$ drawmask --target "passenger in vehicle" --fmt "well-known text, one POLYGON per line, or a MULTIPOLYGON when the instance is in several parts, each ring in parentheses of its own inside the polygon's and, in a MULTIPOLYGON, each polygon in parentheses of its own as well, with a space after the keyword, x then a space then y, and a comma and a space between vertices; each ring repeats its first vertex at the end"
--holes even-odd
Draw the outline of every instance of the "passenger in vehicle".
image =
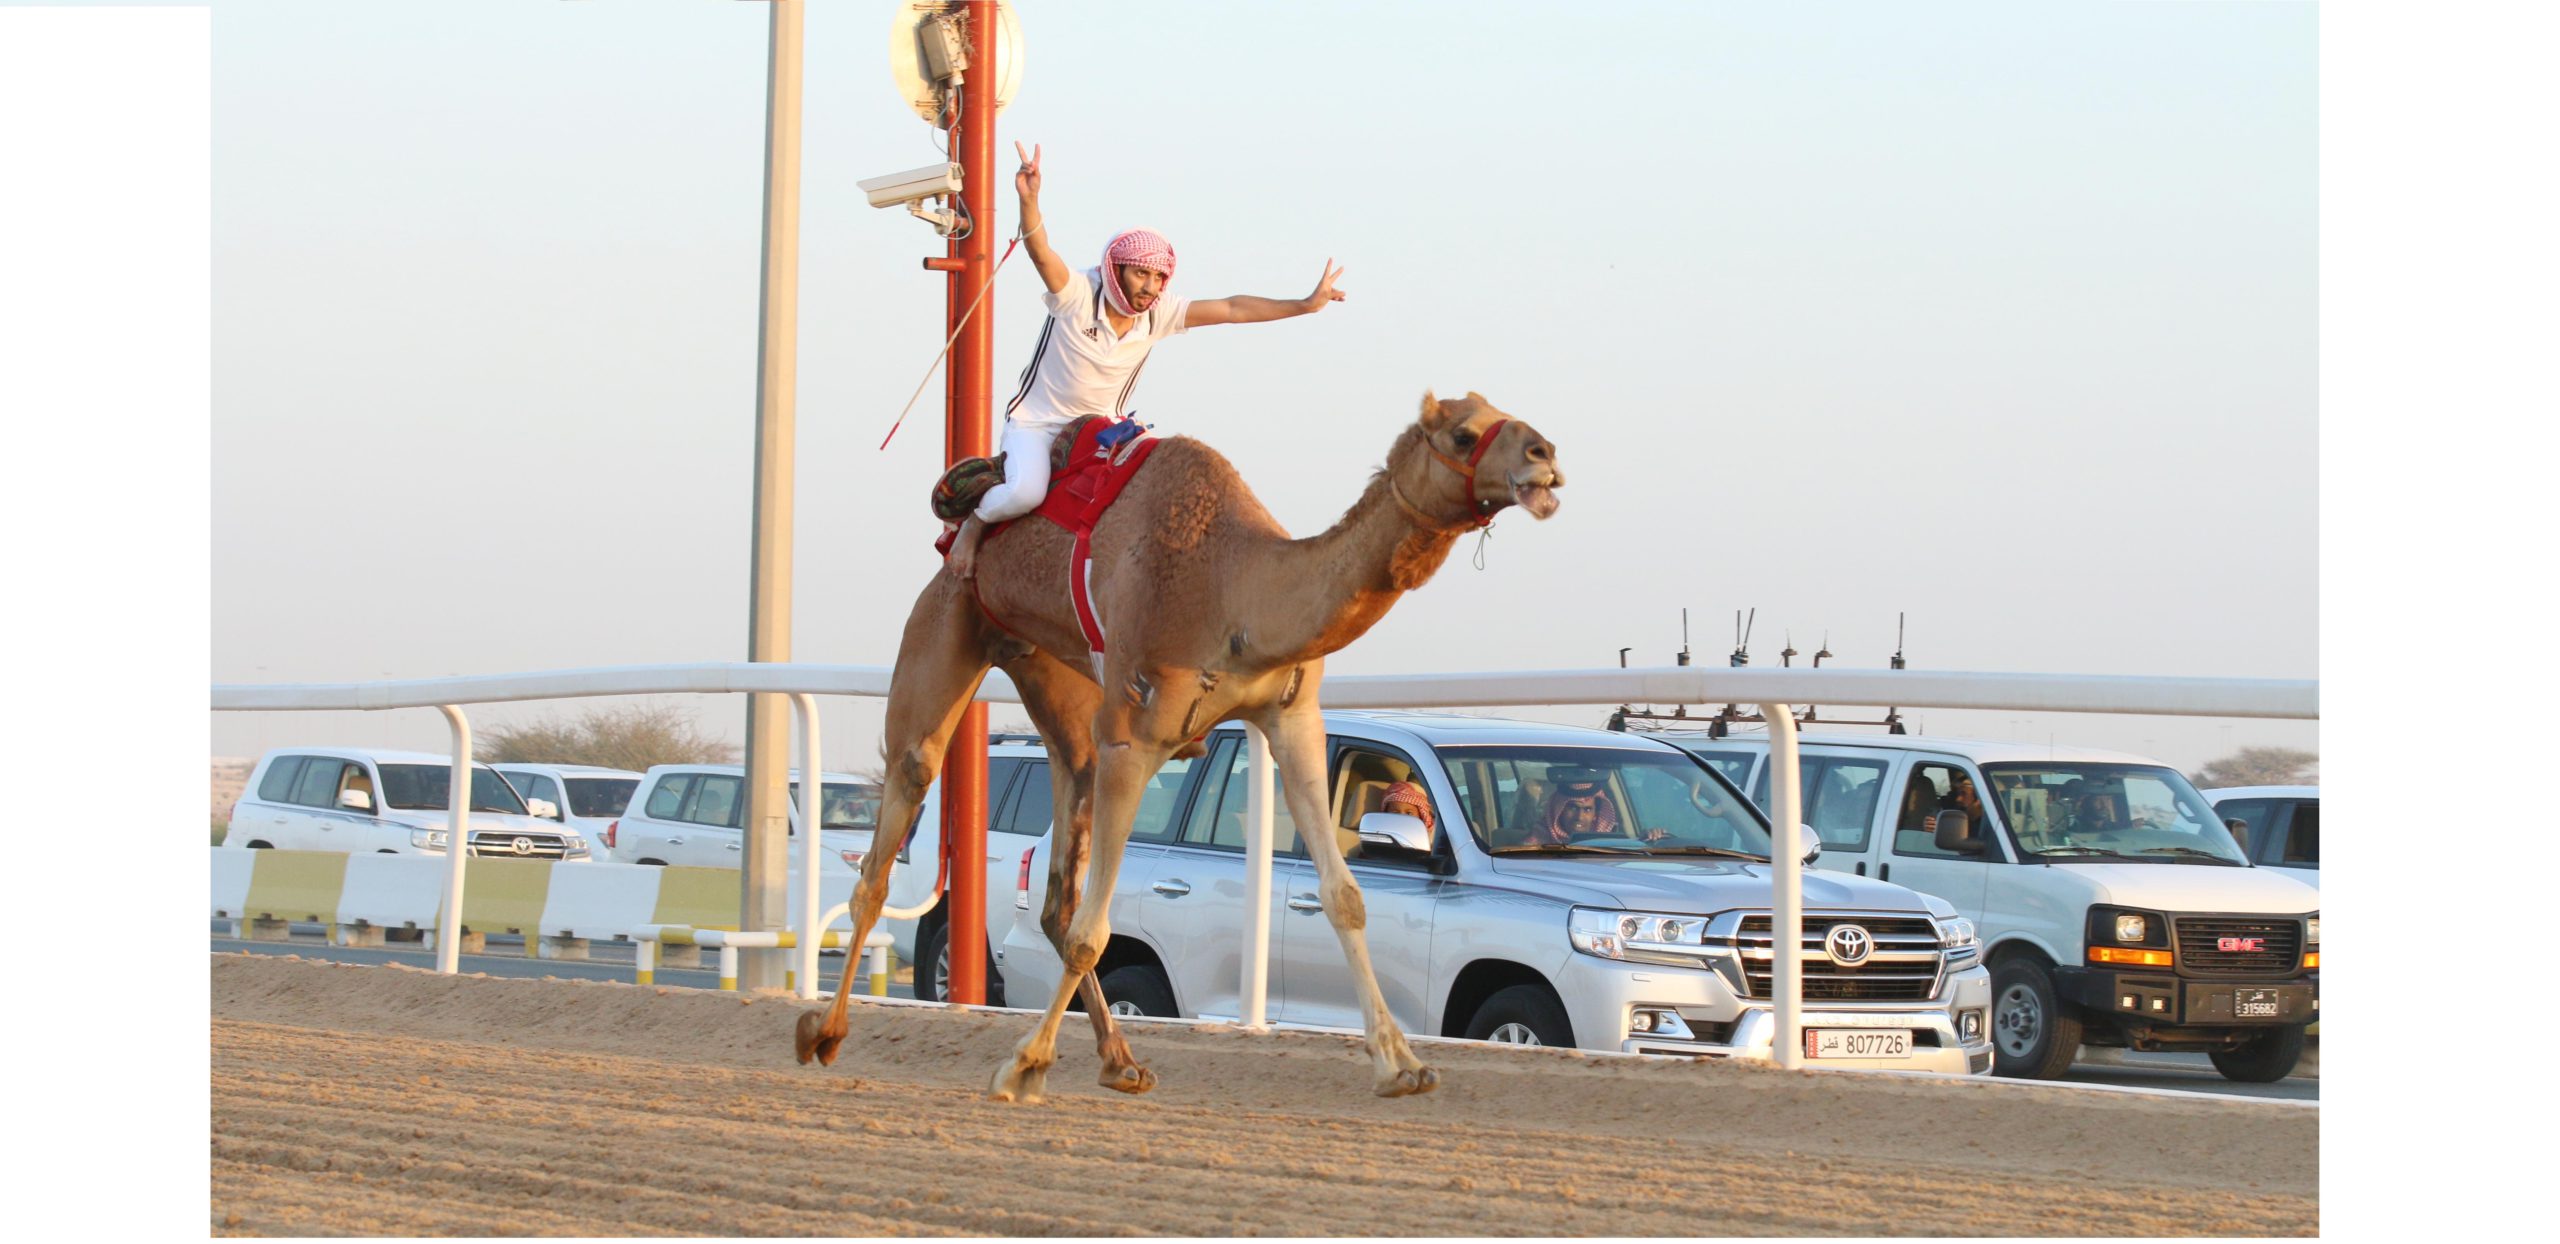
MULTIPOLYGON (((1974 782, 1969 774, 1959 773, 1954 780, 1954 789, 1939 799, 1938 810, 1963 810, 1979 833, 1988 833, 1985 807, 1974 782)), ((1922 828, 1933 835, 1937 828, 1938 817, 1932 814, 1925 818, 1922 828)))
POLYGON ((2076 837, 2110 840, 2120 837, 2133 827, 2123 819, 2114 794, 2107 792, 2093 792, 2082 795, 2075 813, 2073 832, 2076 837))
POLYGON ((1387 788, 1381 802, 1383 811, 1413 816, 1422 821, 1426 828, 1436 828, 1436 822, 1427 793, 1416 783, 1409 781, 1396 781, 1387 788))

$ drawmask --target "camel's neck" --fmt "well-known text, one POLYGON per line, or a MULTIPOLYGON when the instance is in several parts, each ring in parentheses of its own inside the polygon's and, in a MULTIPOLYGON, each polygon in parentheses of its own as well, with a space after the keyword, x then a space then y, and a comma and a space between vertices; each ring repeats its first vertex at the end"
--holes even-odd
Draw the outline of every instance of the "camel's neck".
POLYGON ((1259 622, 1247 640, 1247 652, 1256 664, 1275 666, 1317 659, 1352 643, 1384 616, 1402 594, 1424 584, 1446 560, 1462 529, 1429 530, 1415 521, 1390 489, 1392 470, 1373 479, 1366 492, 1332 528, 1311 538, 1275 543, 1247 581, 1257 585, 1263 607, 1253 611, 1259 622))

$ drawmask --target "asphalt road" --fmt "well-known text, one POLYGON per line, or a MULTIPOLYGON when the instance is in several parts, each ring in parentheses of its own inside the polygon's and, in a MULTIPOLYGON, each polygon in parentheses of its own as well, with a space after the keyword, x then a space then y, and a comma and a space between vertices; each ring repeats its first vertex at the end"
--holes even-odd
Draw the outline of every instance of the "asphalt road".
MULTIPOLYGON (((2315 1061, 2310 1075, 2300 1073, 2274 1084, 2240 1084, 2223 1079, 2203 1054, 2139 1053, 2108 1050, 2090 1052, 2060 1083, 2154 1092, 2231 1095, 2252 1098, 2317 1102, 2320 1093, 2315 1061)), ((503 977, 585 979, 630 981, 635 971, 631 944, 595 942, 590 960, 526 959, 520 940, 490 937, 490 953, 462 955, 461 971, 503 977)), ((227 936, 227 922, 215 922, 210 944, 213 951, 284 955, 363 964, 400 963, 432 969, 436 956, 418 942, 380 948, 346 948, 327 945, 316 925, 297 925, 290 942, 250 941, 227 936)), ((705 951, 703 969, 658 968, 658 984, 701 989, 717 989, 716 951, 705 951)), ((821 958, 822 988, 832 987, 843 962, 841 956, 828 953, 821 958)), ((911 985, 892 980, 890 997, 913 998, 911 985)))

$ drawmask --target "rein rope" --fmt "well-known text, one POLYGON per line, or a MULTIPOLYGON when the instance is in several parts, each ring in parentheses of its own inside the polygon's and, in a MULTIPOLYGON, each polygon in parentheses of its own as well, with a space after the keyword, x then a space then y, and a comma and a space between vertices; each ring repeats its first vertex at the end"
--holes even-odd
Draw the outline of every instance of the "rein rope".
MULTIPOLYGON (((1463 462, 1441 452, 1426 432, 1421 442, 1431 457, 1457 474, 1467 484, 1473 518, 1460 525, 1484 530, 1488 538, 1496 503, 1472 499, 1473 488, 1480 463, 1501 431, 1512 420, 1505 418, 1493 423, 1480 438, 1473 453, 1463 462)), ((1447 521, 1426 513, 1404 496, 1399 479, 1389 472, 1390 493, 1411 519, 1437 530, 1452 529, 1447 521)), ((1477 568, 1482 569, 1482 545, 1480 541, 1477 568)))

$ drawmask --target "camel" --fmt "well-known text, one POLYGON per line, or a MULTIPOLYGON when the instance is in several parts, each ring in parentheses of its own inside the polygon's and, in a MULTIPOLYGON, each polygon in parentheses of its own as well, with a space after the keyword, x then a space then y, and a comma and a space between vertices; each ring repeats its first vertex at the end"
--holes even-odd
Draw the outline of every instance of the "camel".
MULTIPOLYGON (((944 567, 919 595, 905 627, 886 712, 880 837, 864 857, 852 904, 853 946, 868 937, 887 893, 889 875, 964 710, 990 667, 1007 672, 1050 750, 1056 822, 1042 927, 1066 967, 1055 997, 990 1085, 991 1098, 1026 1103, 1040 1099, 1068 1000, 1079 997, 1095 1033, 1103 1087, 1142 1094, 1157 1083, 1120 1035, 1092 973, 1109 938, 1108 904, 1143 788, 1170 757, 1192 753, 1209 727, 1233 719, 1255 724, 1269 740, 1280 794, 1299 826, 1326 824, 1326 737, 1316 694, 1326 657, 1359 637, 1443 564, 1459 537, 1514 504, 1541 521, 1555 513, 1561 478, 1551 441, 1474 394, 1443 401, 1428 393, 1359 499, 1329 531, 1293 541, 1219 453, 1187 437, 1165 439, 1091 533, 1091 597, 1106 627, 1102 659, 1092 660, 1069 599, 1070 536, 1046 521, 1018 520, 984 542, 975 586, 944 567)), ((1430 1091, 1439 1076, 1416 1056, 1383 1002, 1364 941, 1365 908, 1334 835, 1303 836, 1319 871, 1321 899, 1359 986, 1375 1092, 1390 1097, 1430 1091)), ((794 1035, 798 1061, 831 1065, 849 1029, 850 955, 830 1008, 802 1013, 794 1035)))

